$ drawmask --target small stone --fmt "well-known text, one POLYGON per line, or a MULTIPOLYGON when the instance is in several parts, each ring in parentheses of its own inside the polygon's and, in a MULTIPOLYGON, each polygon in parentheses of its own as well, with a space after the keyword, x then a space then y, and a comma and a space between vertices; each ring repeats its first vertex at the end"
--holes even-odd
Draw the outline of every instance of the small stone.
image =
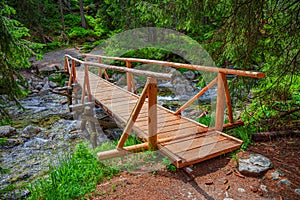
POLYGON ((243 193, 247 191, 243 188, 238 188, 238 192, 239 192, 243 193))
POLYGON ((298 189, 295 189, 295 193, 299 195, 300 195, 300 188, 296 188, 298 189))
POLYGON ((55 82, 51 81, 49 81, 49 85, 52 89, 53 88, 57 87, 57 84, 55 82))
POLYGON ((29 138, 30 138, 36 135, 42 131, 43 130, 42 128, 30 125, 26 127, 25 127, 23 131, 22 132, 22 136, 29 138))
POLYGON ((272 179, 273 180, 278 180, 280 175, 282 175, 280 171, 277 170, 271 173, 272 179))
POLYGON ((228 183, 228 180, 226 178, 223 182, 224 184, 228 183))
POLYGON ((193 80, 195 77, 195 73, 192 71, 186 71, 185 73, 184 71, 182 75, 189 80, 193 80))
POLYGON ((233 198, 225 197, 227 198, 222 199, 225 200, 233 200, 233 198))
POLYGON ((266 185, 260 185, 260 189, 265 192, 268 192, 267 187, 266 185))
POLYGON ((290 181, 286 179, 283 179, 279 181, 278 180, 277 184, 282 186, 283 185, 290 186, 291 184, 291 182, 290 181))
POLYGON ((44 87, 43 86, 39 84, 35 87, 36 90, 40 90, 44 87))

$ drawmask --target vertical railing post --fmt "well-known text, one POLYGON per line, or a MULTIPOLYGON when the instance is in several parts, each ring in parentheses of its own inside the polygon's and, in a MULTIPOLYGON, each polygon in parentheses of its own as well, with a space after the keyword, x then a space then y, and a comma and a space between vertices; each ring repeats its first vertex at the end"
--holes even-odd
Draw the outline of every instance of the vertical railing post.
POLYGON ((68 62, 68 58, 69 57, 65 56, 64 63, 64 70, 68 72, 69 73, 70 73, 69 70, 68 62))
MULTIPOLYGON (((102 78, 102 69, 100 68, 98 68, 98 76, 102 78)), ((102 58, 100 57, 98 57, 98 63, 102 63, 102 58)))
POLYGON ((218 77, 217 96, 216 111, 215 126, 215 130, 220 131, 222 131, 223 127, 224 119, 224 96, 225 98, 224 86, 222 77, 222 73, 220 72, 218 73, 218 77))
MULTIPOLYGON (((132 84, 131 77, 132 79, 131 73, 127 72, 126 74, 127 84, 127 90, 131 92, 132 91, 132 87, 131 82, 132 84)), ((127 68, 131 68, 131 64, 130 61, 126 61, 126 66, 127 68)))
POLYGON ((88 100, 88 102, 91 102, 91 91, 90 86, 89 75, 88 66, 86 65, 84 65, 85 75, 86 85, 88 100))
POLYGON ((157 147, 157 82, 156 78, 148 78, 149 85, 148 92, 148 140, 150 149, 156 149, 157 147))
POLYGON ((223 84, 224 84, 225 94, 227 109, 229 122, 232 124, 234 123, 232 111, 232 109, 230 95, 229 91, 228 84, 226 76, 226 74, 222 73, 221 73, 223 84))
POLYGON ((72 64, 72 70, 71 68, 72 72, 72 78, 73 84, 75 82, 77 77, 76 72, 75 64, 75 60, 72 60, 71 66, 72 64))

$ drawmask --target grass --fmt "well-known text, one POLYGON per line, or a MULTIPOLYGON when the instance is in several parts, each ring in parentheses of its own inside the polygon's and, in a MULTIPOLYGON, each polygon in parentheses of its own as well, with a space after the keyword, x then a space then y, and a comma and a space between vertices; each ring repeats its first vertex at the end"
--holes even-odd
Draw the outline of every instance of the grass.
POLYGON ((35 184, 31 184, 28 188, 31 194, 27 199, 77 199, 81 197, 85 194, 90 192, 94 190, 95 186, 102 180, 106 178, 110 178, 120 172, 118 169, 105 166, 103 163, 99 162, 93 152, 88 148, 86 144, 82 143, 77 146, 75 153, 71 156, 67 156, 60 160, 60 165, 57 167, 51 166, 50 169, 49 177, 38 180, 35 184))
MULTIPOLYGON (((60 159, 59 166, 50 166, 49 176, 46 178, 42 178, 27 187, 31 193, 28 199, 79 199, 84 197, 84 195, 92 193, 95 189, 96 185, 103 180, 111 178, 117 174, 123 169, 130 171, 134 170, 139 167, 140 164, 146 165, 150 163, 157 163, 158 159, 156 152, 145 151, 143 154, 131 154, 127 157, 117 158, 107 162, 103 161, 103 162, 98 161, 96 154, 98 152, 113 149, 117 146, 117 141, 110 141, 104 143, 95 149, 90 149, 87 143, 82 143, 76 146, 76 150, 73 154, 60 159)), ((136 137, 129 136, 124 146, 128 146, 140 143, 142 142, 136 137)), ((162 162, 171 172, 175 172, 176 168, 167 158, 163 158, 162 162)), ((112 186, 114 191, 114 186, 112 186)))

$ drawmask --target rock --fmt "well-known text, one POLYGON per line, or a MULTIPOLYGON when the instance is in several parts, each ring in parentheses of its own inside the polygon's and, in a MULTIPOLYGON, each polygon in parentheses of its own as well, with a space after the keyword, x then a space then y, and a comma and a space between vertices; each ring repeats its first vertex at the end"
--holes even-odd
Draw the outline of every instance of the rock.
POLYGON ((265 192, 268 192, 267 187, 266 185, 260 185, 260 189, 265 192))
POLYGON ((39 84, 35 87, 36 90, 40 90, 44 87, 43 86, 39 84))
POLYGON ((279 181, 278 180, 277 184, 283 186, 283 185, 290 186, 291 184, 291 182, 290 181, 286 179, 283 179, 279 181))
POLYGON ((185 71, 187 72, 183 72, 183 74, 182 74, 185 78, 189 80, 193 80, 195 77, 195 73, 192 71, 185 71))
POLYGON ((0 145, 2 146, 0 147, 7 148, 12 148, 21 144, 23 144, 23 141, 19 139, 7 139, 5 143, 0 145))
POLYGON ((238 169, 242 174, 250 176, 259 176, 266 172, 268 170, 272 168, 273 166, 270 160, 267 158, 259 154, 251 154, 249 159, 239 159, 238 169))
POLYGON ((47 147, 50 143, 51 141, 45 139, 39 138, 34 138, 34 139, 27 141, 29 142, 24 143, 24 147, 27 148, 40 149, 47 148, 47 147))
POLYGON ((7 125, 8 126, 0 126, 0 138, 9 137, 13 136, 14 135, 17 133, 15 128, 12 127, 7 125))
POLYGON ((32 125, 28 125, 30 126, 25 127, 23 131, 22 132, 22 137, 31 138, 35 136, 43 130, 42 128, 33 126, 32 125))
POLYGON ((53 88, 57 87, 57 84, 55 82, 51 81, 49 81, 49 85, 52 89, 53 88))
POLYGON ((46 82, 41 90, 40 89, 39 95, 44 95, 49 93, 49 91, 50 87, 48 82, 46 82))
POLYGON ((225 197, 227 198, 222 199, 225 200, 233 200, 233 198, 225 197))
POLYGON ((113 130, 109 129, 105 129, 104 132, 107 136, 108 139, 113 140, 118 140, 122 134, 123 131, 120 129, 111 129, 113 130))
POLYGON ((275 171, 271 173, 272 180, 278 180, 280 175, 282 175, 282 173, 278 170, 275 171))
POLYGON ((247 191, 243 188, 238 188, 238 192, 239 192, 243 193, 247 191))
POLYGON ((295 189, 295 193, 299 195, 300 195, 300 188, 296 188, 298 189, 295 189))

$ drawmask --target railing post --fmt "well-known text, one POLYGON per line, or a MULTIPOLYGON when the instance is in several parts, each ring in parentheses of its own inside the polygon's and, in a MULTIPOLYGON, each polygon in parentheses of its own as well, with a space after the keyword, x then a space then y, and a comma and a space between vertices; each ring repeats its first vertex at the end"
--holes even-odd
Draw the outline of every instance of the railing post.
POLYGON ((156 149, 157 147, 157 82, 156 78, 148 78, 149 85, 148 92, 148 141, 150 149, 156 149))
MULTIPOLYGON (((131 79, 132 77, 130 73, 128 72, 126 73, 127 85, 127 90, 131 92, 132 87, 131 83, 132 83, 131 79)), ((131 68, 131 63, 128 61, 126 61, 126 66, 127 68, 131 68)))
MULTIPOLYGON (((100 68, 98 68, 98 76, 102 78, 102 69, 100 68)), ((102 58, 100 57, 98 57, 98 63, 102 63, 102 58)))
POLYGON ((223 76, 221 72, 220 73, 219 71, 217 79, 218 78, 217 96, 216 111, 215 126, 215 130, 220 131, 222 131, 223 127, 224 119, 224 96, 225 98, 224 86, 222 76, 223 76))
POLYGON ((230 123, 233 124, 234 122, 233 118, 232 109, 230 95, 229 91, 228 84, 226 76, 226 74, 222 73, 221 72, 222 79, 224 86, 225 92, 226 102, 228 114, 228 118, 230 123))
POLYGON ((72 78, 73 84, 76 80, 76 76, 77 77, 76 73, 75 64, 75 60, 72 60, 72 64, 71 62, 72 68, 72 78))
POLYGON ((66 57, 65 55, 64 64, 64 70, 68 72, 69 73, 68 59, 67 55, 66 57))

